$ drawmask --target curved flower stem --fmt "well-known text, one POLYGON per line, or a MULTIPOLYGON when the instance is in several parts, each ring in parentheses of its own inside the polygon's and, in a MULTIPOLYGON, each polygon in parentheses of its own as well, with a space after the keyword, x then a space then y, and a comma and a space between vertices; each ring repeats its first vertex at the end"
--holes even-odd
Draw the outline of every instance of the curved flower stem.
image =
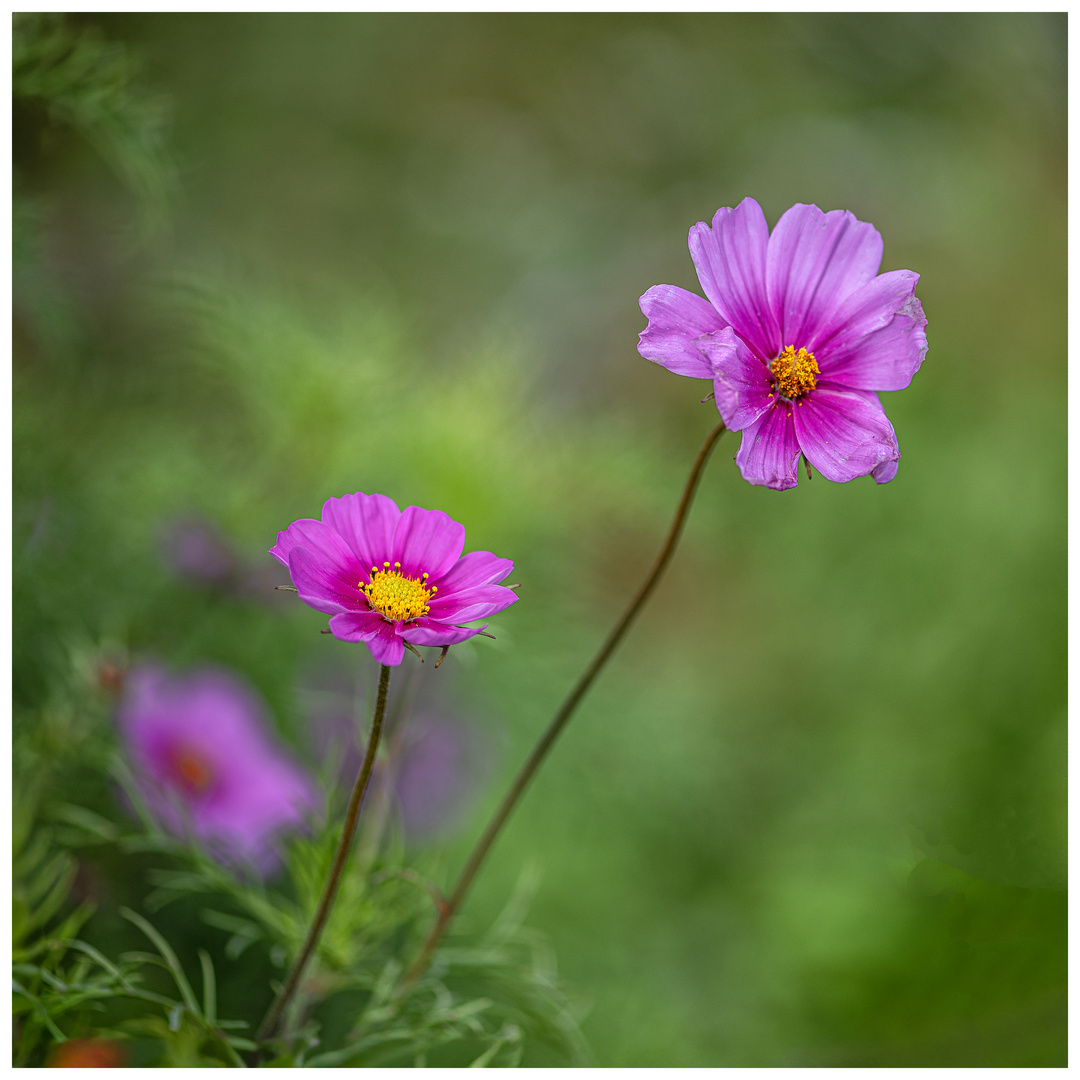
POLYGON ((317 944, 331 911, 341 880, 355 834, 360 811, 370 778, 379 743, 386 705, 391 667, 382 665, 374 716, 365 757, 351 794, 341 837, 319 905, 303 946, 292 966, 256 1037, 256 1042, 261 1042, 273 1036, 286 1007, 296 990, 307 963, 317 944))
POLYGON ((516 778, 474 849, 449 899, 441 905, 437 920, 418 956, 403 978, 400 989, 408 987, 423 973, 448 926, 461 904, 495 839, 512 812, 527 786, 576 708, 623 637, 658 582, 675 550, 703 470, 711 452, 726 427, 721 421, 709 433, 698 452, 664 543, 648 575, 625 611, 550 723, 516 778))

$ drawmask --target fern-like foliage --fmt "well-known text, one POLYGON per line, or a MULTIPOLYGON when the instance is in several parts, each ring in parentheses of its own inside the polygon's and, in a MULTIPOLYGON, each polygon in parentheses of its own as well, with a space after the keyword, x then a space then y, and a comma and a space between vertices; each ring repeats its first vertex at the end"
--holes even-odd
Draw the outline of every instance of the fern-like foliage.
POLYGON ((95 148, 120 178, 138 196, 148 217, 156 222, 165 209, 175 182, 165 140, 168 110, 162 97, 148 94, 140 87, 141 63, 124 43, 106 40, 92 27, 75 31, 63 17, 54 13, 16 13, 13 17, 12 60, 14 101, 43 110, 51 123, 70 126, 95 148))

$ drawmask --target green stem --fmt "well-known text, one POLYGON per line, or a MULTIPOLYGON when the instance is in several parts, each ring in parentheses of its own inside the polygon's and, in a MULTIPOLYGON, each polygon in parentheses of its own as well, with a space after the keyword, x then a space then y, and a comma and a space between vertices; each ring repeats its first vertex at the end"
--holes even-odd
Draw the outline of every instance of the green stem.
POLYGON ((709 433, 698 452, 663 546, 647 577, 623 614, 549 725, 516 778, 474 849, 449 899, 441 904, 437 920, 418 956, 403 978, 402 990, 412 984, 426 969, 437 946, 455 915, 496 838, 537 770, 585 694, 622 639, 656 585, 675 550, 703 470, 713 448, 726 428, 722 421, 709 433))
POLYGON ((391 668, 384 665, 381 670, 377 699, 371 732, 364 760, 350 796, 342 834, 319 905, 303 946, 260 1028, 255 1041, 260 1043, 273 1036, 286 1007, 296 991, 305 968, 317 944, 331 911, 343 874, 355 834, 362 804, 370 778, 379 743, 386 705, 391 668))

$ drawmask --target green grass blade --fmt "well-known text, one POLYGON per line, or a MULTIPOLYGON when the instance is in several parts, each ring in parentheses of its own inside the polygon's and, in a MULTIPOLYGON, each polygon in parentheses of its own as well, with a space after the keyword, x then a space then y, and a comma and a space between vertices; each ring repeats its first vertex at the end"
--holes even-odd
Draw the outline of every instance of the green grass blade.
POLYGON ((194 1016, 201 1016, 199 1005, 192 989, 174 952, 157 930, 143 917, 130 909, 123 907, 119 909, 121 915, 140 929, 148 937, 158 950, 171 971, 184 1002, 194 1016))

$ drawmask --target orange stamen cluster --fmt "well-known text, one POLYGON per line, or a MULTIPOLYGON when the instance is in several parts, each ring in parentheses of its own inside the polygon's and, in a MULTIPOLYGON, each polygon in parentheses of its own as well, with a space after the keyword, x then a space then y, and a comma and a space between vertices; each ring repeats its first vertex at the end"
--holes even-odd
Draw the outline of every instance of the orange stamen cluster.
POLYGON ((191 750, 183 749, 177 752, 173 759, 173 765, 176 777, 185 791, 189 794, 199 794, 207 788, 213 779, 213 770, 203 756, 191 750))
POLYGON ((789 400, 795 400, 803 396, 816 388, 816 376, 820 374, 820 370, 813 354, 802 347, 796 352, 793 346, 787 346, 769 366, 776 383, 776 388, 780 395, 789 400))
POLYGON ((367 598, 372 607, 391 621, 406 621, 426 615, 429 610, 429 602, 437 591, 437 587, 426 585, 429 575, 425 572, 419 579, 406 577, 400 570, 401 562, 395 562, 393 568, 387 560, 381 570, 372 566, 370 582, 360 582, 358 587, 367 598))

